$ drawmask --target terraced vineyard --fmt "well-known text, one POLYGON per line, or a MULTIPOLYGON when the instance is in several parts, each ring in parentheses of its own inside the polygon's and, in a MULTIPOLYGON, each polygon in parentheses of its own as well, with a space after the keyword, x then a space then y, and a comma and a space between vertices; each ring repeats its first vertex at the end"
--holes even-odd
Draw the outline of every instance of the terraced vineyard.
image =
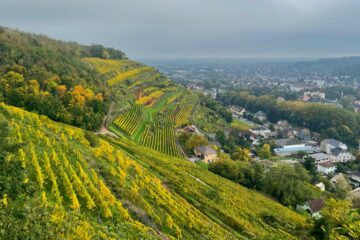
MULTIPOLYGON (((176 143, 175 129, 183 125, 188 123, 193 110, 194 105, 197 101, 197 95, 189 93, 186 89, 174 83, 154 69, 128 60, 110 60, 107 66, 107 60, 93 58, 83 59, 90 64, 107 78, 111 89, 115 92, 122 91, 123 102, 134 102, 131 108, 127 111, 116 116, 111 127, 117 134, 127 133, 125 135, 134 141, 171 156, 183 158, 182 151, 176 143)), ((118 107, 124 107, 119 104, 118 107)))
POLYGON ((108 84, 111 86, 120 83, 125 80, 132 79, 140 76, 143 74, 150 72, 154 70, 152 67, 142 67, 140 68, 136 68, 129 71, 124 72, 120 72, 114 77, 108 80, 108 84))
POLYGON ((171 156, 182 158, 185 157, 181 153, 176 143, 175 139, 174 120, 174 116, 172 110, 168 113, 163 113, 165 114, 157 113, 155 115, 153 124, 149 124, 147 125, 140 142, 142 144, 157 151, 167 154, 171 156))
POLYGON ((194 104, 179 104, 177 108, 177 112, 175 116, 175 126, 178 127, 184 125, 188 120, 190 116, 193 109, 194 104))
POLYGON ((140 105, 136 104, 132 104, 132 107, 124 113, 121 114, 114 120, 114 124, 123 131, 130 135, 130 136, 134 134, 134 133, 138 127, 142 119, 143 113, 143 107, 140 105))

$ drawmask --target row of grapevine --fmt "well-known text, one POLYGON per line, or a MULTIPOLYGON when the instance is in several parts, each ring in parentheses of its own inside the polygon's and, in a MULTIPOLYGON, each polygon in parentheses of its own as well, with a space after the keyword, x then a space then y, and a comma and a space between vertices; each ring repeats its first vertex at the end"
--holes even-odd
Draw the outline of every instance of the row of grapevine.
POLYGON ((175 116, 175 121, 176 127, 180 126, 186 123, 188 120, 190 116, 193 109, 193 105, 191 104, 182 104, 177 106, 177 112, 175 116))
POLYGON ((178 147, 176 142, 174 126, 175 124, 173 111, 169 111, 163 114, 157 113, 154 117, 154 124, 148 124, 140 141, 144 145, 155 150, 175 157, 179 157, 179 158, 183 157, 178 147))
POLYGON ((127 111, 125 113, 121 114, 115 119, 114 124, 122 130, 132 136, 138 127, 141 121, 143 113, 143 110, 141 105, 133 104, 131 108, 127 111))

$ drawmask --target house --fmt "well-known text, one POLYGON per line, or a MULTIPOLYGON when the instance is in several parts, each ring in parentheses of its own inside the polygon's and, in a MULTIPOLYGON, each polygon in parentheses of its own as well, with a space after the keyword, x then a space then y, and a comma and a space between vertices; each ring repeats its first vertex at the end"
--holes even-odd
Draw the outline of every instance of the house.
POLYGON ((358 188, 360 185, 360 174, 358 173, 354 173, 350 175, 349 174, 349 178, 351 186, 355 187, 353 188, 358 188))
POLYGON ((347 150, 347 145, 337 140, 333 139, 326 139, 322 141, 321 142, 320 147, 322 151, 328 154, 332 153, 331 152, 331 149, 338 148, 342 149, 343 150, 347 150))
POLYGON ((317 171, 321 173, 326 175, 333 174, 334 174, 337 168, 333 163, 329 162, 322 162, 317 164, 317 171))
POLYGON ((293 129, 289 128, 286 128, 281 131, 281 136, 285 137, 283 138, 288 138, 292 139, 295 138, 295 131, 293 129))
POLYGON ((246 109, 238 106, 230 106, 230 110, 232 114, 233 117, 236 118, 241 118, 244 114, 246 110, 244 110, 246 109))
POLYGON ((277 139, 273 140, 274 142, 277 147, 283 147, 287 145, 291 145, 302 144, 302 142, 297 139, 281 138, 282 139, 277 139))
POLYGON ((259 111, 255 113, 254 116, 255 118, 262 122, 266 121, 267 119, 267 117, 265 113, 261 111, 259 111))
POLYGON ((188 125, 184 127, 183 130, 184 131, 190 133, 195 133, 195 134, 203 136, 203 135, 198 128, 194 125, 188 125))
POLYGON ((338 147, 339 148, 335 148, 331 149, 329 155, 328 153, 331 162, 346 162, 350 161, 355 160, 355 157, 349 152, 338 147))
POLYGON ((317 219, 321 218, 320 210, 324 207, 324 200, 322 199, 314 199, 306 202, 302 205, 299 205, 295 208, 299 211, 308 211, 311 215, 313 218, 317 219))
POLYGON ((198 146, 200 147, 195 147, 194 150, 195 155, 202 158, 204 163, 212 163, 216 161, 217 159, 217 152, 215 150, 208 146, 198 146))
POLYGON ((330 159, 328 155, 323 153, 312 153, 314 154, 310 154, 304 157, 304 160, 306 157, 310 157, 314 159, 315 159, 315 163, 327 162, 331 160, 330 159))
POLYGON ((290 126, 288 121, 286 120, 281 120, 277 122, 276 126, 281 130, 288 129, 290 126))
POLYGON ((304 92, 303 96, 303 100, 304 102, 313 101, 324 101, 325 99, 325 93, 319 92, 304 92))
POLYGON ((311 139, 311 131, 309 129, 305 128, 303 128, 299 129, 296 133, 296 137, 301 140, 304 141, 310 141, 311 139))
POLYGON ((284 147, 280 148, 275 148, 274 151, 276 155, 281 156, 288 156, 298 154, 299 152, 312 153, 314 152, 314 148, 312 146, 308 146, 304 144, 297 144, 295 145, 285 145, 284 147))
POLYGON ((269 136, 267 135, 271 133, 271 130, 268 128, 264 126, 260 126, 262 127, 255 128, 250 130, 250 131, 255 137, 256 138, 260 137, 265 138, 266 138, 269 136))

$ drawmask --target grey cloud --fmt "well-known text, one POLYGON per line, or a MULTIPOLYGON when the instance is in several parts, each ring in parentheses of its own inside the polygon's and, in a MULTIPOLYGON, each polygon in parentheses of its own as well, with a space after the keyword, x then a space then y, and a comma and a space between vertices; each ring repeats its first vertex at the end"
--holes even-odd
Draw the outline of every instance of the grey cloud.
POLYGON ((183 56, 258 56, 299 56, 303 57, 315 56, 355 55, 360 53, 360 17, 358 13, 360 6, 360 1, 354 0, 212 0, 105 0, 101 1, 87 0, 2 0, 0 4, 0 25, 18 28, 22 30, 45 34, 60 39, 77 41, 88 44, 93 43, 98 43, 118 48, 124 51, 131 57, 140 57, 163 56, 168 57, 183 56))

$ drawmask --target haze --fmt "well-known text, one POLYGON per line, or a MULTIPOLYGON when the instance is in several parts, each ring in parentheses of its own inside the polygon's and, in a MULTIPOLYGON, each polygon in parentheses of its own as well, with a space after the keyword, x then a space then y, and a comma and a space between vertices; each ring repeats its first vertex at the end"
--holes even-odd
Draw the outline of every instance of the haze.
POLYGON ((127 0, 114 0, 100 1, 84 0, 60 1, 38 0, 2 0, 0 4, 0 25, 43 34, 59 39, 77 41, 87 44, 96 43, 118 48, 126 52, 132 58, 159 57, 281 57, 328 57, 356 55, 360 54, 360 1, 354 0, 197 0, 127 0))

